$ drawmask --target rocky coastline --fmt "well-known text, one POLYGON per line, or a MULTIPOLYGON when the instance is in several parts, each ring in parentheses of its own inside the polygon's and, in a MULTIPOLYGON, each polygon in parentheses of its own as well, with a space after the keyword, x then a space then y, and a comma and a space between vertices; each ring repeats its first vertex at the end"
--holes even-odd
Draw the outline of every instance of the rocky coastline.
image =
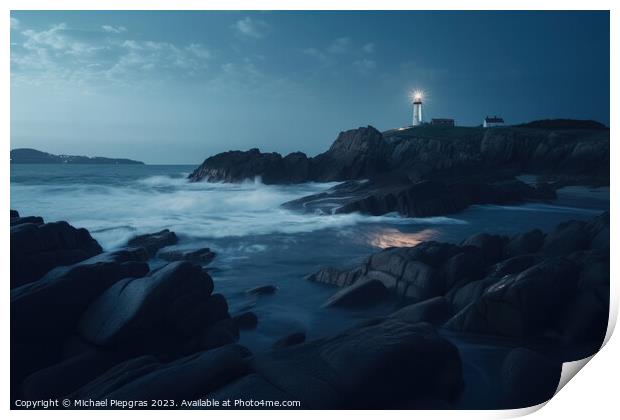
MULTIPOLYGON (((245 399, 301 402, 296 408, 325 409, 382 408, 518 408, 549 400, 557 386, 562 362, 593 355, 603 343, 609 311, 609 212, 587 222, 567 221, 548 234, 536 230, 509 237, 480 233, 459 244, 424 242, 414 247, 390 248, 372 255, 356 268, 324 268, 307 279, 331 285, 336 289, 322 310, 369 306, 390 299, 399 309, 384 317, 368 319, 337 334, 305 342, 303 331, 277 340, 271 350, 255 354, 237 343, 244 330, 253 328, 262 321, 250 312, 230 314, 226 298, 219 294, 207 267, 216 256, 208 249, 177 251, 178 237, 168 230, 132 238, 124 248, 105 252, 85 229, 77 229, 64 222, 46 223, 40 217, 23 217, 11 210, 11 400, 59 398, 132 401, 158 399, 181 401, 245 399), (489 393, 483 401, 471 395, 473 391, 489 393), (536 372, 536 387, 526 380, 536 372), (153 258, 165 262, 152 270, 153 258)), ((275 293, 273 286, 264 285, 246 293, 275 293)))
POLYGON ((521 126, 492 128, 420 126, 381 132, 370 126, 341 132, 328 151, 311 158, 298 151, 283 157, 277 153, 262 153, 257 149, 225 152, 208 158, 187 177, 191 182, 240 182, 257 179, 266 184, 290 184, 306 182, 343 182, 324 193, 308 196, 283 205, 288 208, 327 214, 357 212, 374 215, 396 212, 405 217, 434 216, 458 212, 473 204, 502 204, 553 199, 557 188, 567 185, 609 185, 609 130, 598 126, 580 125, 578 121, 563 121, 555 128, 553 120, 521 126), (527 185, 516 178, 523 174, 535 175, 535 185, 527 185))

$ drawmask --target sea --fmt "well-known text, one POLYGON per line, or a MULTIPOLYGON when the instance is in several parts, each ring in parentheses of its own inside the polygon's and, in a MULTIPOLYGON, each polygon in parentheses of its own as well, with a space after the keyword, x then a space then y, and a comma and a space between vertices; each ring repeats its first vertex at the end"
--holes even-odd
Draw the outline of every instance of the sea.
MULTIPOLYGON (((566 187, 558 191, 558 199, 550 201, 506 206, 493 205, 473 206, 460 213, 442 217, 404 218, 394 214, 377 217, 354 214, 331 215, 302 213, 282 208, 281 203, 331 188, 335 183, 310 183, 295 185, 265 185, 253 179, 239 184, 188 182, 186 177, 196 165, 80 165, 12 164, 11 169, 11 207, 24 215, 42 216, 47 222, 64 220, 77 227, 85 227, 106 251, 123 247, 133 235, 169 229, 178 234, 179 242, 174 248, 190 250, 207 246, 217 253, 216 259, 206 268, 215 281, 215 291, 226 296, 232 316, 250 309, 258 315, 259 323, 255 330, 242 332, 240 342, 254 351, 266 350, 276 340, 291 333, 303 332, 311 339, 334 333, 361 320, 394 311, 396 303, 390 302, 363 310, 324 308, 323 303, 337 290, 332 286, 317 284, 306 279, 308 275, 325 266, 344 267, 354 266, 370 254, 393 246, 413 246, 423 241, 432 240, 458 243, 474 233, 483 232, 510 235, 536 228, 549 231, 561 222, 573 219, 587 220, 609 209, 609 188, 566 187), (248 295, 245 290, 261 285, 275 285, 277 293, 261 296, 248 295)), ((154 258, 150 263, 153 268, 164 263, 154 258)))

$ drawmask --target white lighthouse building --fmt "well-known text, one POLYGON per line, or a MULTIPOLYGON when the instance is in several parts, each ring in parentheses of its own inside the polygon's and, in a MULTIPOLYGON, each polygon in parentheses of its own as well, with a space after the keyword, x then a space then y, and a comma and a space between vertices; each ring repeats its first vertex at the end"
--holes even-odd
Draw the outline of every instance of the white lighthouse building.
POLYGON ((415 126, 421 125, 423 123, 422 104, 422 100, 423 96, 421 91, 415 91, 411 94, 411 98, 413 103, 413 118, 412 125, 415 126))

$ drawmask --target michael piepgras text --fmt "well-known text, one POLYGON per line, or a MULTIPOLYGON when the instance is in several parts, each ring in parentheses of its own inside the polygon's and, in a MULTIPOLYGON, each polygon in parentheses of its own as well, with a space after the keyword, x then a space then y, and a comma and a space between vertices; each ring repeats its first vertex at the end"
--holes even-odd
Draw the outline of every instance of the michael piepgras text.
POLYGON ((156 409, 177 408, 175 409, 192 408, 233 409, 238 408, 296 408, 301 407, 300 401, 252 399, 245 399, 241 398, 233 399, 221 399, 223 400, 204 398, 206 399, 188 400, 160 399, 144 400, 127 400, 105 399, 100 400, 86 399, 73 399, 23 400, 15 400, 14 404, 15 408, 28 409, 71 409, 94 408, 119 409, 138 409, 143 408, 156 409))

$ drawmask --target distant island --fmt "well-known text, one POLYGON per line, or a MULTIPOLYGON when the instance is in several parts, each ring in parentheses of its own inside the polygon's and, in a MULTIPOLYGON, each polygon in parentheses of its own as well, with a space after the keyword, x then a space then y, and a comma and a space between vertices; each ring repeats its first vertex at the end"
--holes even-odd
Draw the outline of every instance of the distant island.
POLYGON ((144 162, 121 158, 92 157, 68 155, 56 155, 29 148, 21 148, 11 150, 10 155, 11 164, 125 164, 144 165, 144 162))

